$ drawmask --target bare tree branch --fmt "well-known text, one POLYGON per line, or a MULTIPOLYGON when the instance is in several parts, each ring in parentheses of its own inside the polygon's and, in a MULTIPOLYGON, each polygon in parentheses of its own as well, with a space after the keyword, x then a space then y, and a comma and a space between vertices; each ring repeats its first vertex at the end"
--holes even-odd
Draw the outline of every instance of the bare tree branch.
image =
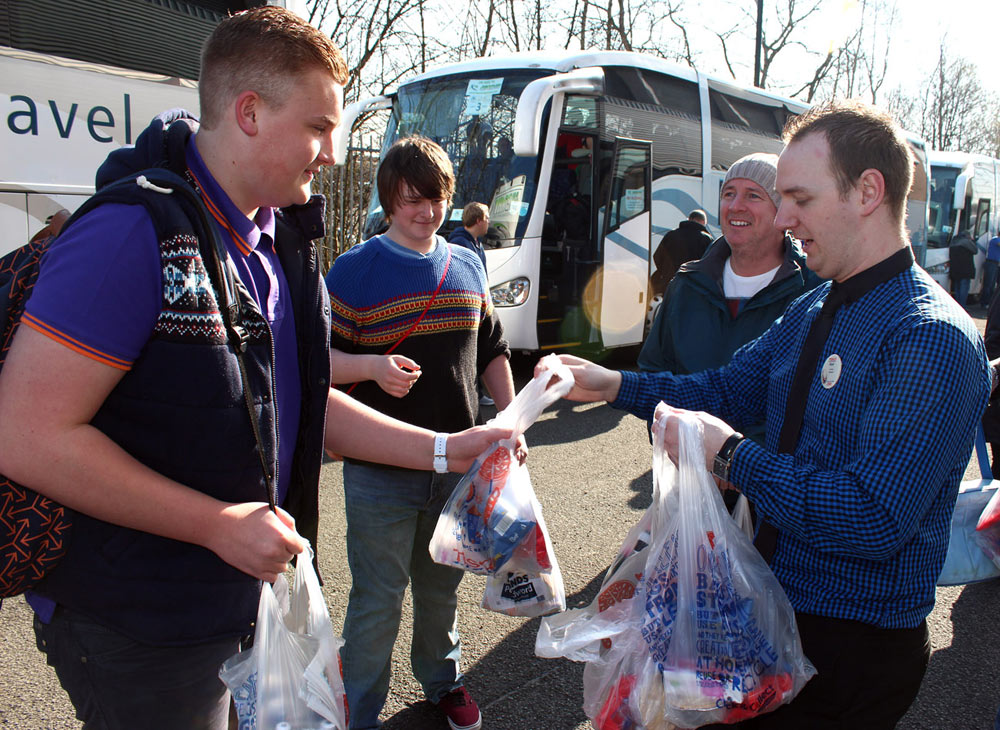
MULTIPOLYGON (((667 19, 680 31, 684 49, 683 58, 690 67, 694 68, 695 64, 687 29, 687 24, 679 16, 679 9, 674 6, 673 2, 669 2, 667 9, 667 19)), ((725 42, 723 50, 725 54, 725 42)), ((728 65, 728 56, 726 61, 728 65)))
POLYGON ((831 51, 817 67, 813 74, 813 78, 797 91, 790 95, 796 97, 802 93, 807 91, 806 98, 807 103, 812 103, 819 85, 825 77, 833 61, 833 55, 831 51))
POLYGON ((495 12, 494 0, 489 0, 488 11, 484 29, 484 34, 482 43, 479 50, 478 56, 486 56, 489 45, 490 38, 495 12))
POLYGON ((768 75, 776 56, 783 50, 791 45, 803 45, 798 41, 791 41, 791 35, 811 16, 819 11, 823 0, 812 0, 802 9, 801 0, 786 0, 787 14, 783 19, 779 13, 778 19, 781 24, 776 35, 769 42, 766 23, 762 40, 760 82, 761 88, 766 88, 768 75))
POLYGON ((521 50, 520 38, 515 4, 516 0, 509 0, 509 10, 508 27, 512 34, 513 46, 513 50, 516 52, 521 50))
POLYGON ((729 57, 728 46, 727 42, 728 37, 735 31, 731 30, 724 33, 716 33, 716 34, 720 41, 722 47, 723 57, 727 68, 731 76, 735 80, 737 77, 729 57))

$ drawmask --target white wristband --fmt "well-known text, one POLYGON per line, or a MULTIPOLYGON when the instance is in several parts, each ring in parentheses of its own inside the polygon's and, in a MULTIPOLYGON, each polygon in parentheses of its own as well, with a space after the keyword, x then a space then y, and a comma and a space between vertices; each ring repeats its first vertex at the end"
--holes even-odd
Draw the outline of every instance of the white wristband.
POLYGON ((438 473, 448 473, 448 466, 446 447, 447 441, 449 434, 443 433, 437 433, 434 439, 434 457, 433 461, 434 471, 438 473))

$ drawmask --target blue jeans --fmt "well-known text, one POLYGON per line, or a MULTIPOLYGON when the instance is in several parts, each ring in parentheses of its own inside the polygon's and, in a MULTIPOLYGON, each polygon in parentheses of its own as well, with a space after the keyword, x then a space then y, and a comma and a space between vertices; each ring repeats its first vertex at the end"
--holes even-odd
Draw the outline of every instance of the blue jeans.
POLYGON ((73 704, 85 730, 174 730, 181 728, 196 730, 227 730, 230 693, 217 675, 221 664, 239 649, 239 640, 234 638, 188 647, 154 647, 141 644, 80 614, 58 607, 49 624, 44 624, 35 616, 34 625, 38 649, 43 652, 73 704))
POLYGON ((964 308, 966 305, 971 279, 953 279, 954 296, 955 300, 964 308))
POLYGON ((413 609, 413 633, 410 656, 413 673, 422 686, 427 699, 434 702, 463 683, 459 664, 461 651, 456 622, 457 590, 464 571, 432 562, 428 548, 440 511, 460 479, 460 475, 383 468, 344 462, 344 480, 347 527, 347 556, 353 580, 343 632, 342 661, 352 729, 380 727, 378 716, 388 695, 392 651, 401 619, 403 597, 408 583, 412 583, 413 609))

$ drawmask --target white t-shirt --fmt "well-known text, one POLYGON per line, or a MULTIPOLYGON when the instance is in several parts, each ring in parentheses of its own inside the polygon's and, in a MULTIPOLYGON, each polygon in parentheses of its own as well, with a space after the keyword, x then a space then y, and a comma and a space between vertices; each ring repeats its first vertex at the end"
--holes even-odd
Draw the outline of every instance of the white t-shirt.
POLYGON ((731 267, 731 259, 727 258, 724 265, 723 282, 724 295, 728 299, 740 299, 745 300, 752 297, 772 281, 780 266, 774 268, 761 274, 752 276, 741 276, 736 274, 731 267))

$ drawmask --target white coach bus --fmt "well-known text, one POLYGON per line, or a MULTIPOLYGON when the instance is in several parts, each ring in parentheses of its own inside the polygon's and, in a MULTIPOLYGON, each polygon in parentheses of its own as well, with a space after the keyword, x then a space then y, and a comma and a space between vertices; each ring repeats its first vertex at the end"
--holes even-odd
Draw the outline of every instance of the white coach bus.
POLYGON ((1000 160, 981 155, 958 152, 931 151, 930 156, 932 186, 931 191, 927 249, 925 265, 930 274, 948 291, 949 285, 948 249, 953 237, 961 231, 967 231, 980 248, 975 258, 977 274, 970 287, 970 293, 978 292, 981 287, 980 274, 986 254, 988 240, 997 234, 1000 223, 1000 160))
MULTIPOLYGON (((718 194, 728 166, 750 152, 781 152, 780 134, 787 119, 807 109, 805 104, 756 89, 742 87, 651 56, 624 52, 540 52, 466 61, 429 71, 401 85, 395 93, 361 101, 346 108, 336 158, 342 161, 353 122, 362 114, 375 109, 391 109, 382 151, 403 135, 422 134, 441 144, 456 166, 456 193, 443 236, 459 224, 464 204, 475 201, 489 205, 492 227, 485 246, 493 303, 498 307, 511 348, 528 351, 582 347, 605 348, 640 344, 653 311, 648 295, 653 253, 662 236, 699 207, 708 213, 709 228, 718 235, 718 194)), ((376 192, 370 204, 364 232, 366 237, 386 229, 385 218, 376 192)), ((914 222, 926 221, 926 166, 924 162, 924 196, 914 212, 914 222)))
POLYGON ((73 211, 94 191, 94 173, 112 149, 132 142, 156 114, 176 106, 198 113, 197 87, 194 81, 134 71, 0 46, 0 112, 3 122, 0 131, 0 255, 23 244, 44 225, 47 217, 62 208, 73 211))
MULTIPOLYGON (((103 0, 99 3, 74 0, 33 0, 29 2, 0 2, 0 131, 0 255, 23 244, 44 225, 47 218, 62 207, 73 211, 92 193, 96 169, 114 148, 132 143, 155 115, 178 106, 198 115, 197 79, 201 46, 218 22, 229 14, 262 4, 261 0, 184 0, 180 2, 137 2, 133 0, 103 0)), ((304 0, 268 0, 268 4, 285 6, 301 13, 304 0)))

